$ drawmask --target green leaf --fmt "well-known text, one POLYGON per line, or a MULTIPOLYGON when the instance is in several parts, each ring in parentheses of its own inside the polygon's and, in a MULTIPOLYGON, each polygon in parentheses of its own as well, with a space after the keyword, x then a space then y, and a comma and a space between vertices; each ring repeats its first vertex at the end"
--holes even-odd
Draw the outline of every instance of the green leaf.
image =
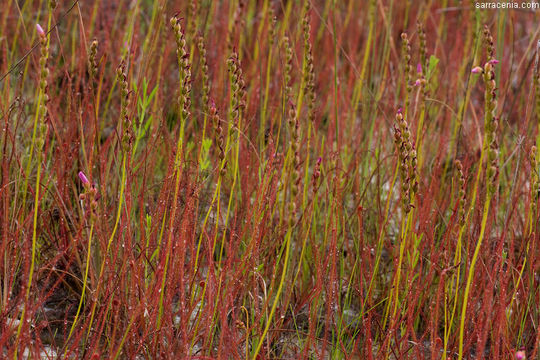
POLYGON ((212 143, 211 139, 207 138, 204 138, 202 142, 201 150, 201 154, 199 162, 200 172, 204 171, 209 168, 210 164, 209 155, 209 151, 212 143))
POLYGON ((430 80, 429 79, 432 75, 434 73, 435 69, 439 62, 439 60, 436 56, 432 55, 429 57, 428 69, 426 76, 426 80, 430 80))

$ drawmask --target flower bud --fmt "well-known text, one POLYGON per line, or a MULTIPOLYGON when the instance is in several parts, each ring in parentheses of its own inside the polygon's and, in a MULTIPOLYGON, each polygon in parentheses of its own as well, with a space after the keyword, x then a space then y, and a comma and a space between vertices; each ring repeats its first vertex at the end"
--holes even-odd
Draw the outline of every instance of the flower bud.
POLYGON ((479 66, 474 67, 471 71, 471 73, 478 74, 479 74, 483 73, 483 69, 479 66))
POLYGON ((85 174, 81 171, 78 174, 78 176, 81 181, 85 187, 89 187, 90 185, 90 183, 88 179, 85 174))
POLYGON ((40 25, 41 24, 36 24, 36 30, 39 36, 41 37, 45 37, 45 33, 43 29, 40 25))

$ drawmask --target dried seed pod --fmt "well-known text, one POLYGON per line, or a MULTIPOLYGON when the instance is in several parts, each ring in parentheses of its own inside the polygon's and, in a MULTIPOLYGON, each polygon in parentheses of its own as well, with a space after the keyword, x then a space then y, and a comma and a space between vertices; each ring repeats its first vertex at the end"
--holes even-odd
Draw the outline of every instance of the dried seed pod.
POLYGON ((206 48, 204 42, 204 38, 199 35, 197 43, 200 56, 201 65, 202 85, 202 97, 203 109, 204 113, 208 113, 208 105, 210 90, 210 86, 209 69, 207 61, 207 55, 206 48))
POLYGON ((88 63, 88 69, 90 76, 91 81, 96 77, 98 69, 97 58, 97 51, 98 43, 97 39, 94 39, 91 44, 90 47, 88 63))
POLYGON ((119 81, 121 90, 121 113, 120 113, 122 124, 122 147, 124 152, 128 151, 131 145, 132 133, 132 123, 128 113, 129 103, 129 84, 127 78, 126 65, 123 59, 117 69, 117 80, 119 81))
POLYGON ((403 209, 407 214, 411 209, 411 203, 415 194, 417 193, 418 189, 417 158, 416 150, 414 144, 411 139, 411 135, 409 129, 408 124, 403 115, 400 108, 396 114, 395 119, 396 123, 394 126, 394 141, 398 152, 400 177, 402 182, 401 188, 401 192, 403 204, 403 209))
POLYGON ((458 176, 458 182, 459 186, 458 197, 458 219, 460 226, 465 226, 466 214, 465 206, 466 200, 466 191, 465 186, 466 182, 462 164, 458 159, 455 163, 458 176))
POLYGON ((315 93, 315 83, 314 60, 310 38, 311 28, 309 13, 310 7, 310 3, 308 0, 304 9, 304 16, 302 20, 302 24, 304 41, 304 60, 303 72, 304 90, 307 97, 307 104, 308 108, 307 117, 310 122, 314 121, 314 113, 316 96, 315 93))
POLYGON ((182 118, 184 120, 188 119, 191 114, 190 110, 191 106, 191 67, 189 61, 189 53, 187 52, 187 48, 184 31, 182 27, 180 19, 176 16, 174 16, 169 20, 175 37, 177 59, 179 67, 180 77, 180 84, 181 88, 178 99, 178 103, 182 118))
POLYGON ((403 68, 404 69, 406 92, 405 109, 408 109, 410 101, 410 96, 412 92, 412 71, 413 73, 411 62, 411 48, 407 33, 403 32, 401 35, 402 43, 403 68))
POLYGON ((244 110, 246 106, 246 98, 247 96, 245 88, 245 84, 239 58, 237 53, 234 51, 227 61, 229 73, 231 77, 231 85, 232 99, 230 111, 229 115, 231 120, 233 120, 237 123, 242 115, 244 110))

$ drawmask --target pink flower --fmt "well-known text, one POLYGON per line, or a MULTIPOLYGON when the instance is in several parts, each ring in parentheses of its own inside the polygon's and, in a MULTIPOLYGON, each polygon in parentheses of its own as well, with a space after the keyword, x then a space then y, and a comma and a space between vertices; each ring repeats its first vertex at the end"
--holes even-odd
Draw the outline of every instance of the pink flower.
POLYGON ((78 174, 79 177, 85 187, 91 186, 90 185, 90 183, 88 179, 85 174, 81 171, 78 174))
POLYGON ((402 112, 402 108, 400 107, 399 109, 398 107, 397 114, 401 114, 402 112))
POLYGON ((498 64, 499 62, 499 60, 493 59, 488 62, 489 63, 492 65, 498 64))
POLYGON ((417 66, 417 73, 420 74, 422 73, 422 67, 421 63, 418 63, 417 66))
POLYGON ((525 351, 521 350, 519 351, 517 351, 515 355, 515 359, 520 360, 525 360, 526 358, 526 356, 525 351))
POLYGON ((474 67, 471 71, 471 73, 478 74, 483 72, 483 69, 479 66, 474 67))
POLYGON ((36 24, 36 29, 39 36, 45 36, 45 33, 42 27, 38 24, 36 24))

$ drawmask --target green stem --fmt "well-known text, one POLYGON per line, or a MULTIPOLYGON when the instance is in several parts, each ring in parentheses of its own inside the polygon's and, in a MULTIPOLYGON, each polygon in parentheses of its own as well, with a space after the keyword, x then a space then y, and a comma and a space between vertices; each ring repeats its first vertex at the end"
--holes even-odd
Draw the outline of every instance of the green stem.
MULTIPOLYGON (((83 280, 83 286, 81 295, 77 311, 68 335, 68 337, 65 342, 68 343, 72 335, 78 320, 84 299, 87 285, 88 273, 90 265, 92 239, 94 224, 92 223, 90 228, 90 232, 88 240, 88 244, 86 264, 85 273, 83 280)), ((67 346, 64 354, 64 358, 68 350, 67 346)))
POLYGON ((268 317, 267 322, 259 342, 252 357, 252 360, 256 360, 268 331, 280 297, 283 287, 287 270, 290 252, 290 248, 291 236, 292 229, 290 227, 286 237, 286 249, 282 274, 274 300, 270 313, 268 317))
POLYGON ((468 274, 465 290, 464 297, 461 314, 461 318, 459 336, 459 347, 458 360, 463 359, 463 350, 464 332, 466 311, 467 307, 469 294, 474 274, 475 267, 483 240, 485 232, 491 199, 491 195, 488 193, 484 207, 482 220, 480 233, 478 241, 473 256, 468 274))

